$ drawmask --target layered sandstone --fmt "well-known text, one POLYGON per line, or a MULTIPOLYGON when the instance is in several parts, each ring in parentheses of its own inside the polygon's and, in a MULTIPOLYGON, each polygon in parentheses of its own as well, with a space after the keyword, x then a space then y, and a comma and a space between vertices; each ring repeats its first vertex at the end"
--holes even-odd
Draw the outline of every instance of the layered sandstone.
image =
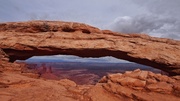
POLYGON ((10 23, 4 23, 0 24, 0 100, 5 101, 50 101, 121 101, 180 101, 180 76, 178 76, 180 73, 180 42, 168 39, 153 38, 146 35, 134 34, 122 34, 109 31, 103 31, 87 25, 78 23, 43 21, 31 21, 33 22, 10 23), (55 80, 48 80, 40 77, 40 75, 52 79, 56 78, 51 73, 51 68, 47 70, 48 69, 43 68, 42 75, 25 67, 25 64, 15 63, 12 62, 18 59, 26 59, 35 55, 52 55, 54 54, 71 54, 86 57, 115 56, 115 57, 143 64, 158 68, 176 76, 169 77, 161 74, 155 74, 149 71, 140 71, 142 70, 128 71, 122 75, 121 73, 115 74, 110 74, 102 78, 99 82, 94 85, 78 85, 74 82, 67 79, 55 80))
POLYGON ((95 85, 78 85, 74 82, 67 79, 56 80, 52 80, 38 79, 34 77, 30 78, 21 74, 16 73, 12 72, 6 72, 0 73, 0 97, 1 101, 33 101, 31 100, 38 101, 65 101, 180 101, 180 78, 176 76, 174 77, 170 77, 163 75, 159 74, 155 74, 151 72, 147 71, 136 70, 134 71, 129 71, 123 74, 117 73, 119 74, 110 74, 101 79, 100 82, 95 85))
POLYGON ((117 96, 126 97, 128 98, 126 99, 132 99, 136 101, 161 101, 159 100, 168 101, 175 101, 180 99, 179 97, 180 91, 180 87, 178 84, 180 83, 179 81, 180 79, 175 77, 170 78, 170 77, 163 75, 159 74, 155 74, 149 71, 142 71, 138 69, 137 70, 131 71, 127 71, 127 72, 123 74, 119 73, 117 74, 113 74, 103 77, 99 82, 104 84, 101 84, 105 90, 114 94, 117 94, 117 96))
POLYGON ((9 59, 12 62, 18 59, 26 59, 32 56, 45 55, 68 54, 75 55, 83 57, 94 57, 109 56, 113 56, 117 58, 139 63, 157 68, 167 72, 173 75, 180 75, 180 41, 170 40, 171 39, 154 38, 147 35, 141 34, 125 34, 117 33, 109 31, 100 30, 94 27, 88 25, 77 23, 68 22, 52 21, 31 21, 29 22, 22 22, 14 23, 16 22, 8 23, 0 23, 0 40, 1 56, 4 57, 4 53, 9 57, 5 59, 9 59))

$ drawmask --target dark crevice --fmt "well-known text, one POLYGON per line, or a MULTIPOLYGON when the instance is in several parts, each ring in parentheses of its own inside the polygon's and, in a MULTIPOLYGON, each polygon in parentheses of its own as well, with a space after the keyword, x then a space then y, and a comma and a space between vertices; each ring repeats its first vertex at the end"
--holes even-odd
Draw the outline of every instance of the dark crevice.
POLYGON ((65 32, 75 32, 75 29, 68 27, 70 26, 66 26, 62 28, 62 31, 65 32))
POLYGON ((91 32, 87 29, 82 29, 82 33, 90 34, 91 32))

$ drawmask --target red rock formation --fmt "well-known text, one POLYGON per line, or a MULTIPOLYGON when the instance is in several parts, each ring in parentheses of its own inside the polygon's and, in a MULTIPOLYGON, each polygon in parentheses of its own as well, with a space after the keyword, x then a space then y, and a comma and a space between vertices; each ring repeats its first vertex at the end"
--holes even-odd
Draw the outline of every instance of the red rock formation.
POLYGON ((123 96, 128 98, 126 99, 133 99, 133 101, 161 101, 159 100, 168 101, 178 101, 180 98, 179 93, 180 95, 179 85, 177 88, 177 84, 180 81, 174 78, 171 78, 167 76, 159 74, 155 74, 151 72, 147 71, 142 71, 138 69, 139 70, 131 71, 127 71, 127 72, 123 74, 117 73, 119 74, 113 74, 103 77, 99 82, 104 84, 101 84, 106 91, 107 89, 107 91, 117 95, 118 96, 122 97, 123 96))
POLYGON ((37 69, 39 76, 40 74, 40 77, 47 79, 59 80, 59 77, 54 74, 53 75, 52 68, 51 67, 47 67, 45 64, 41 64, 43 65, 39 68, 38 67, 38 71, 37 69))
POLYGON ((0 44, 1 50, 6 53, 9 57, 10 61, 14 61, 18 59, 26 59, 32 56, 37 55, 43 55, 66 54, 70 54, 79 56, 84 57, 91 57, 110 56, 114 56, 114 57, 142 64, 151 66, 165 71, 173 75, 180 74, 180 41, 176 41, 168 39, 156 38, 151 37, 143 34, 125 34, 117 33, 109 31, 103 31, 93 27, 84 24, 68 22, 46 21, 29 21, 31 22, 5 23, 0 23, 0 44))
POLYGON ((0 73, 4 71, 10 70, 11 71, 21 71, 21 69, 22 69, 20 64, 14 63, 10 63, 9 60, 8 55, 5 53, 0 49, 0 73))
POLYGON ((58 80, 49 80, 30 78, 21 74, 16 73, 12 72, 6 72, 0 73, 0 97, 2 101, 10 101, 8 100, 17 101, 33 101, 31 100, 40 101, 46 100, 55 101, 180 101, 180 80, 179 76, 170 77, 163 75, 159 74, 155 74, 151 72, 147 71, 136 70, 134 71, 129 71, 123 74, 117 73, 119 74, 110 74, 101 79, 100 82, 95 85, 78 85, 74 82, 67 79, 58 80))
MULTIPOLYGON (((11 101, 30 101, 34 100, 39 101, 45 100, 60 101, 128 101, 180 101, 180 76, 178 76, 180 73, 180 42, 167 39, 153 38, 146 35, 134 34, 129 35, 125 34, 116 33, 109 31, 102 31, 96 28, 84 24, 63 22, 39 21, 32 21, 34 22, 11 23, 4 23, 0 24, 0 99, 3 101, 13 100, 11 101), (17 59, 26 59, 35 55, 52 55, 54 54, 72 54, 84 57, 87 56, 96 57, 103 56, 107 56, 107 55, 155 67, 175 75, 178 74, 177 76, 170 77, 163 75, 141 70, 129 71, 123 74, 120 73, 116 74, 110 74, 103 77, 96 85, 78 85, 74 82, 67 79, 57 81, 53 80, 47 80, 39 79, 39 74, 25 67, 26 65, 18 63, 10 63, 17 59)), ((49 78, 57 78, 52 73, 51 68, 42 67, 43 71, 42 76, 49 78)))

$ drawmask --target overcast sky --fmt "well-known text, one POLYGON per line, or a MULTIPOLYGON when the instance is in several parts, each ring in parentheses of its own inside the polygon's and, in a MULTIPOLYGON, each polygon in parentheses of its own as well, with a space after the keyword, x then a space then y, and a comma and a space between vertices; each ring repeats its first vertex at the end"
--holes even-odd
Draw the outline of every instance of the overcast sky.
POLYGON ((180 33, 179 35, 180 29, 180 0, 0 0, 0 22, 18 21, 39 20, 57 20, 72 21, 86 23, 97 27, 101 29, 108 29, 119 32, 132 33, 146 33, 152 36, 161 37, 171 38, 173 39, 180 40, 180 33))

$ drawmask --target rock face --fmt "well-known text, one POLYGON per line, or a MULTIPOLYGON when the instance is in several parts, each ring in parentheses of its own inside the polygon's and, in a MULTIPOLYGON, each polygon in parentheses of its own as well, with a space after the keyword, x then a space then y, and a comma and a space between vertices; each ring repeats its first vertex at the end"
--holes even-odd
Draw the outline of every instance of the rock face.
POLYGON ((42 79, 30 78, 21 74, 16 73, 12 72, 6 72, 0 73, 0 97, 1 101, 33 101, 31 100, 38 101, 93 101, 180 101, 180 81, 179 77, 170 77, 163 75, 157 74, 147 71, 136 70, 134 71, 130 71, 123 74, 117 73, 119 74, 110 74, 101 79, 100 82, 95 85, 78 85, 74 82, 67 79, 58 80, 46 80, 42 79))
POLYGON ((84 24, 64 22, 40 21, 31 21, 33 22, 11 23, 4 23, 0 24, 0 99, 3 101, 42 101, 46 100, 59 101, 180 101, 180 76, 178 76, 180 73, 180 42, 167 39, 153 38, 146 35, 132 34, 122 34, 109 31, 103 31, 93 27, 84 24), (42 70, 38 73, 29 69, 23 64, 12 62, 18 59, 26 59, 35 55, 53 55, 55 54, 71 54, 86 57, 115 56, 115 57, 143 64, 158 68, 176 76, 169 77, 164 75, 154 73, 147 71, 142 71, 138 69, 134 71, 128 71, 123 74, 119 73, 115 74, 110 74, 102 78, 99 82, 94 85, 78 85, 74 82, 67 79, 56 80, 56 77, 52 73, 52 68, 46 68, 42 66, 42 70), (55 79, 55 80, 48 80, 40 77, 41 76, 46 78, 55 79))
POLYGON ((106 91, 110 92, 114 94, 117 94, 117 96, 123 96, 128 98, 126 99, 131 99, 134 101, 158 101, 162 100, 164 101, 168 101, 170 100, 175 101, 180 99, 179 97, 180 91, 178 87, 177 88, 177 83, 179 83, 179 80, 163 75, 159 74, 155 74, 151 72, 147 71, 142 71, 138 69, 134 71, 129 71, 123 74, 117 73, 119 74, 111 74, 102 78, 100 81, 100 83, 106 91), (175 96, 177 97, 172 97, 175 96))
POLYGON ((89 26, 84 24, 68 22, 46 21, 29 21, 31 22, 5 23, 0 23, 0 51, 1 49, 0 56, 1 58, 7 56, 7 58, 12 62, 18 59, 26 59, 32 57, 30 56, 47 55, 64 54, 75 55, 83 57, 92 57, 111 56, 122 59, 142 64, 147 65, 160 69, 169 73, 172 75, 180 75, 180 41, 176 41, 168 39, 156 38, 141 34, 125 34, 117 33, 105 30, 100 30, 94 27, 89 26))

